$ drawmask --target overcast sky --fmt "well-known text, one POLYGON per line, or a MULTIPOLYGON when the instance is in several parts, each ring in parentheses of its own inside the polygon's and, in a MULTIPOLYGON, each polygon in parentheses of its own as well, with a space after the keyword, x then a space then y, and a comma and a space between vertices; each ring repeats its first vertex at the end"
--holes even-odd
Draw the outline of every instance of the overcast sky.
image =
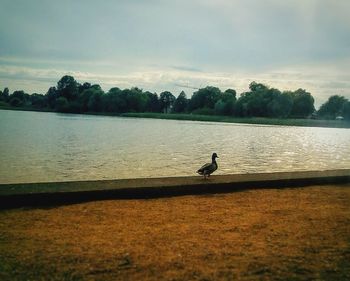
POLYGON ((99 83, 105 91, 113 87, 127 88, 135 86, 158 93, 169 90, 177 96, 183 89, 189 98, 194 90, 186 87, 204 87, 208 85, 216 86, 222 89, 233 88, 239 93, 245 91, 252 80, 283 90, 307 89, 315 98, 317 107, 331 95, 338 94, 350 98, 350 0, 342 0, 168 0, 62 0, 58 1, 40 0, 0 0, 0 88, 9 87, 10 91, 22 89, 30 93, 36 92, 44 93, 65 74, 73 75, 79 82, 99 83))

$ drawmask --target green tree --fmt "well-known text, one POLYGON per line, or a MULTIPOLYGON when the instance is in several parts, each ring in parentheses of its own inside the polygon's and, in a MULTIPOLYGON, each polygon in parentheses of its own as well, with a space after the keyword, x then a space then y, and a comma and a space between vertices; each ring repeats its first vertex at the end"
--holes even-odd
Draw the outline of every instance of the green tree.
POLYGON ((67 75, 65 75, 58 81, 57 86, 57 93, 59 97, 65 97, 67 100, 68 101, 76 100, 78 97, 78 93, 79 85, 77 82, 74 78, 74 77, 67 75))
POLYGON ((87 104, 87 108, 89 112, 98 112, 102 111, 103 106, 102 100, 103 92, 99 90, 92 90, 92 92, 90 96, 87 104))
POLYGON ((225 90, 224 94, 230 95, 233 96, 233 97, 236 101, 236 91, 233 89, 228 89, 226 90, 225 90))
POLYGON ((278 89, 271 88, 263 84, 253 81, 249 86, 250 91, 242 94, 236 103, 235 110, 235 114, 239 116, 250 117, 287 117, 292 109, 293 102, 291 94, 286 92, 282 94, 278 89))
POLYGON ((52 110, 53 109, 56 107, 56 101, 59 96, 58 97, 58 93, 56 87, 50 87, 47 92, 46 94, 46 98, 49 106, 52 110))
POLYGON ((236 113, 238 116, 245 117, 260 116, 264 116, 263 112, 264 112, 262 105, 263 105, 263 99, 261 94, 254 92, 250 91, 248 92, 242 93, 236 104, 236 113))
POLYGON ((232 89, 227 89, 221 96, 219 100, 215 103, 215 113, 221 115, 231 115, 234 113, 234 109, 236 100, 236 91, 232 89))
POLYGON ((27 94, 22 90, 17 90, 12 93, 9 98, 9 101, 12 106, 26 106, 28 101, 29 101, 29 95, 27 94), (13 101, 14 100, 16 101, 13 101))
POLYGON ((47 107, 48 103, 47 102, 47 98, 43 95, 35 93, 33 93, 30 97, 31 106, 38 109, 47 107))
POLYGON ((146 91, 145 94, 147 97, 146 111, 151 112, 159 112, 160 110, 160 108, 158 96, 156 93, 152 93, 148 91, 146 91))
POLYGON ((174 103, 176 99, 174 95, 170 92, 169 91, 165 91, 161 93, 160 96, 159 100, 161 111, 165 113, 170 113, 173 107, 174 103))
POLYGON ((134 112, 144 112, 148 101, 148 96, 143 93, 142 89, 140 89, 136 87, 130 89, 126 89, 122 91, 125 96, 127 105, 127 111, 134 112))
POLYGON ((204 108, 212 109, 213 110, 217 101, 220 99, 222 93, 221 92, 219 88, 210 86, 207 86, 207 87, 199 89, 198 91, 194 92, 190 100, 189 105, 191 111, 204 108))
POLYGON ((174 103, 174 112, 179 113, 184 113, 187 109, 188 104, 188 100, 186 95, 184 91, 182 91, 176 99, 174 103))
POLYGON ((9 100, 9 88, 5 87, 2 93, 2 100, 6 102, 10 101, 9 100))
POLYGON ((79 95, 78 102, 80 107, 80 111, 83 112, 88 112, 89 110, 89 105, 90 97, 93 95, 94 91, 94 90, 90 88, 86 88, 88 89, 83 90, 81 94, 79 95))
POLYGON ((12 97, 10 100, 10 102, 9 102, 11 106, 16 107, 22 106, 23 104, 23 103, 20 99, 16 97, 12 97))
POLYGON ((252 92, 264 91, 268 89, 268 86, 265 85, 261 83, 258 83, 254 81, 250 83, 249 88, 252 92))
POLYGON ((341 113, 342 115, 345 119, 350 121, 350 101, 347 101, 343 103, 342 109, 341 113))
POLYGON ((348 101, 345 97, 337 95, 333 95, 323 104, 321 106, 317 113, 318 113, 318 116, 329 119, 335 119, 336 115, 341 115, 343 110, 343 105, 348 101))
MULTIPOLYGON (((103 103, 103 97, 104 93, 100 86, 96 84, 97 85, 92 85, 88 83, 84 83, 85 86, 83 91, 79 94, 79 98, 76 102, 80 112, 99 112, 103 111, 104 108, 103 103), (86 85, 90 85, 89 89, 86 85)), ((75 102, 71 102, 69 103, 74 105, 75 102)))
POLYGON ((304 89, 299 89, 293 92, 292 91, 292 96, 293 104, 290 115, 294 117, 305 118, 309 116, 315 111, 314 104, 314 99, 310 93, 305 91, 304 89))
POLYGON ((68 100, 64 97, 60 96, 62 97, 57 98, 55 102, 55 110, 58 112, 69 112, 69 104, 68 100))
POLYGON ((109 112, 119 113, 123 113, 127 111, 127 101, 126 96, 122 90, 117 87, 115 87, 110 89, 107 93, 107 94, 103 95, 102 99, 103 107, 104 111, 109 112))
POLYGON ((88 89, 92 87, 91 83, 86 82, 84 83, 83 84, 78 86, 78 89, 79 93, 82 93, 83 91, 88 89))
POLYGON ((278 91, 271 102, 268 104, 268 108, 269 116, 272 117, 284 118, 288 117, 291 111, 293 104, 292 96, 287 92, 282 93, 282 94, 278 91))
POLYGON ((260 117, 264 117, 269 115, 268 109, 268 105, 273 101, 274 91, 267 86, 263 84, 252 81, 249 86, 250 91, 241 94, 240 98, 236 101, 236 115, 244 117, 250 117, 255 116, 260 117))

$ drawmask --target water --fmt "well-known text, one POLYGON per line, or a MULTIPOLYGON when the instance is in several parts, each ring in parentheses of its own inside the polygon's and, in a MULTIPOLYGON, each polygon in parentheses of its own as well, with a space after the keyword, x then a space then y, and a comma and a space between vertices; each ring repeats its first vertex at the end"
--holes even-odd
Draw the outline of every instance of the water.
POLYGON ((109 179, 196 175, 195 171, 203 164, 210 161, 212 152, 216 152, 219 157, 218 162, 219 168, 216 174, 250 173, 280 171, 316 170, 350 168, 350 129, 250 125, 185 121, 111 117, 0 110, 0 183, 36 182, 78 180, 109 179))

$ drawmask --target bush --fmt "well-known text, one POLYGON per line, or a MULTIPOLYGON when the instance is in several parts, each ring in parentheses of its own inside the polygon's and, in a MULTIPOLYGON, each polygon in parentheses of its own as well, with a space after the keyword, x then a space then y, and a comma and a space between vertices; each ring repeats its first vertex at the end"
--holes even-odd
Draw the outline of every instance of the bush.
POLYGON ((204 107, 205 108, 200 108, 193 111, 192 110, 192 114, 203 115, 215 115, 215 110, 210 108, 204 107))
POLYGON ((12 98, 11 97, 10 104, 10 105, 14 107, 18 107, 22 105, 22 101, 18 98, 16 97, 12 98))

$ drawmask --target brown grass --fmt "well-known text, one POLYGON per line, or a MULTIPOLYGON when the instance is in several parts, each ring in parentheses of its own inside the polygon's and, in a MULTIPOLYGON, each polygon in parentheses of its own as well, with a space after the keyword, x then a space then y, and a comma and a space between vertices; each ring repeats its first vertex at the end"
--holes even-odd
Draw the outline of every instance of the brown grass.
POLYGON ((350 280, 350 184, 334 186, 315 186, 306 188, 253 190, 222 195, 187 196, 175 198, 144 200, 126 200, 102 201, 44 209, 23 209, 0 211, 0 280, 191 280, 350 280))

